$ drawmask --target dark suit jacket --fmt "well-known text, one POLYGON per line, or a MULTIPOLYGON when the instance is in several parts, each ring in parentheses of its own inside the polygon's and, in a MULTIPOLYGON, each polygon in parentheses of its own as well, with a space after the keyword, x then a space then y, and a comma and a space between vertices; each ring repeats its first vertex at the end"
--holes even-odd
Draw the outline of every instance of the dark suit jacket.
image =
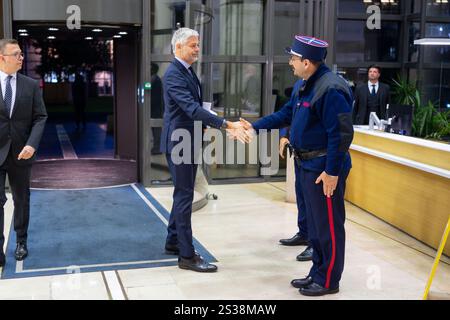
MULTIPOLYGON (((353 123, 356 125, 366 125, 369 123, 364 123, 367 116, 368 108, 368 97, 370 93, 367 82, 358 86, 355 91, 355 101, 353 111, 353 123)), ((378 94, 380 101, 380 109, 376 111, 377 115, 380 119, 385 119, 386 113, 386 107, 390 102, 390 87, 386 84, 380 82, 379 85, 378 94)))
POLYGON ((35 158, 35 154, 30 160, 17 160, 18 155, 27 144, 37 150, 44 130, 47 118, 47 114, 38 82, 19 73, 17 75, 17 85, 15 102, 11 119, 7 113, 3 98, 0 91, 0 164, 1 166, 6 159, 11 148, 15 163, 20 166, 31 165, 35 158))
POLYGON ((193 147, 194 133, 194 121, 201 121, 203 126, 207 125, 216 128, 220 128, 225 119, 218 117, 203 109, 203 103, 200 83, 190 75, 189 71, 175 58, 168 68, 163 78, 164 101, 165 105, 164 120, 160 149, 164 153, 171 153, 172 149, 179 142, 172 142, 171 137, 174 130, 179 129, 185 129, 189 131, 192 139, 191 144, 193 147))

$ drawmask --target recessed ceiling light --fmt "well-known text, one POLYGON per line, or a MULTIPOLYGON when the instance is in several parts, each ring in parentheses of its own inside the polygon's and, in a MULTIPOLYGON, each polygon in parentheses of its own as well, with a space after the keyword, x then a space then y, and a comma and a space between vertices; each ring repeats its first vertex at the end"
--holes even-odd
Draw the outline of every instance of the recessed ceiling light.
POLYGON ((55 39, 57 38, 54 36, 49 36, 46 38, 52 40, 55 39))
POLYGON ((25 37, 30 35, 27 33, 20 33, 19 36, 22 36, 25 37))
POLYGON ((19 29, 18 32, 21 33, 25 33, 28 31, 25 29, 19 29))
POLYGON ((94 29, 91 31, 96 32, 100 32, 104 31, 101 29, 96 28, 98 29, 94 29))
POLYGON ((122 38, 122 36, 120 35, 115 35, 112 37, 117 38, 122 38))
POLYGON ((51 27, 47 29, 50 31, 59 31, 59 29, 57 28, 51 27))
POLYGON ((128 33, 124 31, 123 32, 119 32, 120 35, 127 35, 128 33))
POLYGON ((93 40, 93 37, 85 37, 85 40, 93 40))

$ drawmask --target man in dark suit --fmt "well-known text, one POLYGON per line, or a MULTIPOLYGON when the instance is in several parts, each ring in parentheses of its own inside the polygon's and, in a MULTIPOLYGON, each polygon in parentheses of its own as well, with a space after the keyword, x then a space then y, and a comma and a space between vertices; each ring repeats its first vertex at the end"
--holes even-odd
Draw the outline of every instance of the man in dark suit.
POLYGON ((380 67, 373 65, 369 67, 368 76, 368 83, 365 83, 357 87, 355 91, 355 101, 353 111, 353 123, 356 125, 369 125, 369 117, 371 112, 375 112, 380 119, 385 119, 386 115, 386 108, 390 101, 390 87, 386 84, 379 82, 379 80, 381 73, 380 67))
POLYGON ((161 152, 165 153, 174 185, 173 203, 168 228, 168 234, 165 247, 166 253, 170 254, 179 255, 178 264, 179 268, 202 272, 214 272, 218 267, 206 261, 194 250, 191 223, 192 205, 194 194, 195 179, 197 170, 196 157, 196 150, 191 149, 190 155, 182 154, 183 162, 178 161, 179 154, 175 154, 174 148, 180 143, 186 143, 186 141, 173 141, 172 136, 178 128, 188 132, 191 146, 195 146, 194 141, 198 137, 194 137, 194 122, 199 121, 202 127, 209 126, 215 128, 223 128, 244 142, 246 134, 241 123, 228 121, 212 114, 203 107, 202 87, 199 80, 191 66, 199 59, 199 35, 197 31, 187 28, 180 28, 173 34, 172 47, 176 57, 169 66, 163 78, 163 84, 165 107, 163 129, 161 139, 161 152))
POLYGON ((14 224, 17 246, 15 252, 15 258, 19 261, 25 259, 28 254, 27 245, 27 233, 29 221, 30 184, 31 167, 44 130, 47 115, 45 106, 43 102, 39 84, 34 80, 18 73, 22 66, 23 55, 17 41, 3 38, 0 42, 0 81, 2 97, 0 101, 0 228, 1 232, 0 241, 0 267, 6 263, 3 248, 5 238, 3 234, 4 224, 4 206, 7 200, 5 193, 5 185, 6 173, 8 175, 14 203, 14 224))

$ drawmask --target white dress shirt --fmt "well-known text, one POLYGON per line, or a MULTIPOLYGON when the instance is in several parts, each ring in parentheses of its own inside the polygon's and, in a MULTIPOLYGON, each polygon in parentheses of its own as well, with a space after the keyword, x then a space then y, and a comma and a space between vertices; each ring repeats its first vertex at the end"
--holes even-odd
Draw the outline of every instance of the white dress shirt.
MULTIPOLYGON (((12 99, 11 104, 10 117, 11 117, 15 103, 16 98, 17 80, 17 73, 13 73, 15 74, 11 74, 12 78, 10 82, 12 89, 12 99)), ((2 93, 2 99, 4 100, 6 89, 7 78, 9 75, 0 70, 0 77, 2 93)))
POLYGON ((188 63, 181 59, 177 57, 174 57, 187 69, 190 73, 189 68, 192 66, 188 64, 188 63))
POLYGON ((378 82, 374 84, 372 82, 368 81, 368 84, 369 92, 372 93, 373 85, 375 85, 375 92, 378 93, 379 86, 379 82, 378 82))

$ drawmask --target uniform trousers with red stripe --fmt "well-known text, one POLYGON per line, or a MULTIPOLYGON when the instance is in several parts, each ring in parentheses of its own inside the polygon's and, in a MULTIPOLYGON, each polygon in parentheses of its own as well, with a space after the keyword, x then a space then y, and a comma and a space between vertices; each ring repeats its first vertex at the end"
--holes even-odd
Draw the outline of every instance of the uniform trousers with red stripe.
POLYGON ((344 170, 339 176, 337 187, 332 197, 328 198, 324 195, 322 181, 319 185, 315 183, 320 174, 317 172, 306 170, 303 167, 300 172, 300 177, 302 181, 309 234, 309 239, 313 248, 313 265, 308 276, 311 276, 314 282, 328 289, 334 289, 338 287, 344 267, 345 251, 345 231, 344 227, 345 219, 345 212, 344 199, 346 180, 350 170, 344 170))

